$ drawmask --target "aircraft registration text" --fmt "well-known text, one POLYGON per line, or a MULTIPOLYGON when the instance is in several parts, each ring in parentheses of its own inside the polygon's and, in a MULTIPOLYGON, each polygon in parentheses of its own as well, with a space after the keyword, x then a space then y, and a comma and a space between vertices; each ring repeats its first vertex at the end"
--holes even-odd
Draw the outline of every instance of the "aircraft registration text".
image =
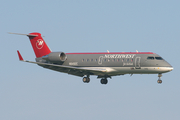
POLYGON ((78 65, 78 62, 69 62, 69 65, 76 66, 74 65, 78 65))

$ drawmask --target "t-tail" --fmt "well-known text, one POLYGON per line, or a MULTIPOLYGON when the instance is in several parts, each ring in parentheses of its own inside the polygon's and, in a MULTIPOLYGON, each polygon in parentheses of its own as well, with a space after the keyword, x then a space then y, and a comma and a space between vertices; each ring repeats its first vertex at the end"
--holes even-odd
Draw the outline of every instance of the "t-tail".
POLYGON ((32 47, 37 58, 47 55, 50 53, 51 53, 51 51, 43 39, 40 33, 35 32, 28 34, 11 33, 10 34, 26 35, 29 37, 32 47))

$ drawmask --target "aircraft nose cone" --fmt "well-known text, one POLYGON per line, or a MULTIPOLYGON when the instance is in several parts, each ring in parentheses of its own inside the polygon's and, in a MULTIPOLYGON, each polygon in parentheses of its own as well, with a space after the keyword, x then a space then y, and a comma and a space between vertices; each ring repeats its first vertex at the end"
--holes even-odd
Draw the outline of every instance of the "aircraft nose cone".
POLYGON ((171 67, 169 67, 168 66, 167 71, 169 71, 169 72, 173 70, 173 69, 172 65, 171 67))
POLYGON ((173 69, 173 68, 168 62, 167 65, 168 71, 172 71, 173 69))
POLYGON ((173 69, 173 67, 171 67, 170 66, 169 71, 172 71, 173 69))

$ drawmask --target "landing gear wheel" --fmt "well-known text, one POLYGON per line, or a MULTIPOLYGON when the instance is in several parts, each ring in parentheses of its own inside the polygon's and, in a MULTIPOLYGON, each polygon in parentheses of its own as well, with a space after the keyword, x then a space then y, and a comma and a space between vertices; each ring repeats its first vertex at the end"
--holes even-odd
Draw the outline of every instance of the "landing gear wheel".
POLYGON ((85 84, 86 81, 86 77, 83 77, 83 81, 85 84))
POLYGON ((89 83, 90 82, 90 78, 87 77, 87 81, 85 82, 89 83))
POLYGON ((108 80, 106 79, 101 79, 100 83, 101 81, 101 84, 107 84, 108 82, 108 80))
POLYGON ((162 80, 157 80, 157 83, 160 84, 162 83, 162 80))
POLYGON ((83 80, 84 83, 89 83, 90 82, 90 78, 88 77, 84 77, 83 80))
POLYGON ((161 76, 162 78, 162 74, 160 72, 158 75, 159 79, 157 81, 158 84, 161 84, 162 83, 161 76))

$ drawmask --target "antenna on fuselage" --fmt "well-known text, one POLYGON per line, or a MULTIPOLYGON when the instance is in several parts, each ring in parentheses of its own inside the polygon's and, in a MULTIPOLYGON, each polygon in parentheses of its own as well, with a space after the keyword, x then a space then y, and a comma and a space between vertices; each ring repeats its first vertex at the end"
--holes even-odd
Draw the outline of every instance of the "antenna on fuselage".
POLYGON ((138 53, 138 50, 135 51, 138 53))
POLYGON ((107 52, 109 53, 108 49, 107 52))

